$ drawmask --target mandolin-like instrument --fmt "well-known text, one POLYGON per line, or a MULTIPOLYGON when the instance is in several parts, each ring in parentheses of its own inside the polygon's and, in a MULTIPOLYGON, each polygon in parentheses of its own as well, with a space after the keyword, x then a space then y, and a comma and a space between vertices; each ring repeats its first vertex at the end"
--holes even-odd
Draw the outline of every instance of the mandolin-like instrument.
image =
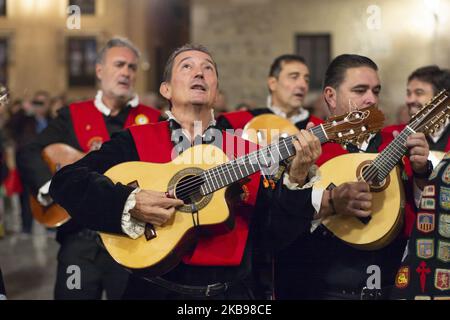
POLYGON ((337 237, 350 245, 360 249, 371 250, 382 248, 391 242, 397 235, 402 225, 402 215, 404 204, 404 193, 399 171, 398 164, 407 151, 406 142, 408 136, 415 132, 432 133, 440 128, 450 116, 450 93, 448 89, 439 93, 414 116, 404 130, 379 154, 355 153, 340 155, 326 162, 320 167, 321 179, 315 186, 325 189, 334 187, 346 182, 357 181, 366 181, 370 186, 373 197, 371 209, 372 213, 369 219, 359 219, 355 217, 342 215, 334 215, 325 219, 322 223, 337 237))

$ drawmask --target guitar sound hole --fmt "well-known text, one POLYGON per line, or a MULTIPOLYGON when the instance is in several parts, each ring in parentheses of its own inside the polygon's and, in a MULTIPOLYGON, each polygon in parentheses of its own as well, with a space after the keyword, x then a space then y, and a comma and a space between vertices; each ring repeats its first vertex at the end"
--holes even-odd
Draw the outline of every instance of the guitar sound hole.
POLYGON ((178 181, 175 187, 175 197, 179 199, 183 200, 186 205, 199 202, 203 197, 200 192, 200 188, 203 183, 203 179, 197 175, 186 175, 178 181))
POLYGON ((363 178, 363 180, 369 183, 371 193, 372 192, 380 192, 384 190, 388 187, 390 183, 390 179, 389 175, 384 179, 380 181, 379 182, 378 175, 378 171, 372 166, 371 165, 372 161, 364 161, 364 162, 360 164, 357 170, 357 176, 363 178), (366 180, 371 180, 369 181, 366 180))

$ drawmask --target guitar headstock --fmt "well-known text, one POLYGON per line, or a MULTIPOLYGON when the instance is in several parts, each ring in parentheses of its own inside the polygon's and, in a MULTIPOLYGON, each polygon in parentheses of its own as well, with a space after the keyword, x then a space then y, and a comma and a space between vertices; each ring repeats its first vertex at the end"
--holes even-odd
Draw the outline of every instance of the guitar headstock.
POLYGON ((434 97, 413 116, 409 124, 410 127, 416 131, 425 133, 426 134, 431 134, 438 130, 445 124, 446 120, 450 118, 450 90, 443 90, 434 97))
POLYGON ((367 107, 361 109, 352 111, 343 115, 333 117, 329 118, 323 126, 329 140, 340 144, 353 143, 366 137, 371 134, 379 131, 383 126, 385 117, 382 111, 376 106, 375 105, 367 107))

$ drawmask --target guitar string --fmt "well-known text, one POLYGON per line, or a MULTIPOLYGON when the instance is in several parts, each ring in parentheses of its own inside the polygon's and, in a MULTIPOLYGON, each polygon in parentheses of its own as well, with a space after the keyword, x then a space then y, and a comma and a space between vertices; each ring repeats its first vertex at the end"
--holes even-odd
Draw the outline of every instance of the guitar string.
MULTIPOLYGON (((278 150, 280 150, 279 145, 283 142, 280 138, 280 142, 271 144, 271 145, 262 148, 256 151, 246 155, 240 158, 250 158, 254 154, 257 158, 252 160, 257 160, 257 159, 261 152, 266 151, 278 145, 278 150)), ((240 165, 243 164, 245 165, 245 161, 240 164, 237 162, 238 158, 231 161, 205 171, 203 172, 209 172, 212 177, 212 171, 218 170, 223 167, 222 173, 225 173, 225 168, 231 164, 231 163, 236 162, 237 166, 232 165, 233 169, 239 168, 240 165)), ((199 176, 194 176, 184 181, 183 187, 189 186, 189 183, 192 182, 197 183, 193 180, 198 180, 197 177, 199 176)), ((332 124, 326 123, 322 125, 322 127, 328 129, 333 126, 332 124)), ((308 130, 312 131, 315 130, 320 129, 321 125, 318 125, 308 130)), ((319 134, 326 139, 326 135, 323 133, 324 129, 321 129, 319 134)), ((290 140, 289 138, 296 137, 293 135, 282 139, 290 140)), ((229 173, 231 178, 231 170, 226 171, 229 173)), ((253 166, 252 164, 252 169, 254 169, 253 166)), ((315 135, 317 136, 317 132, 315 135)))
MULTIPOLYGON (((204 171, 209 172, 210 176, 217 173, 222 174, 228 173, 231 178, 231 168, 235 173, 236 178, 236 168, 240 169, 240 165, 244 164, 245 169, 249 163, 254 171, 253 163, 248 161, 247 165, 245 160, 241 163, 239 163, 236 158, 235 160, 229 162, 218 166, 209 170, 204 171)), ((194 191, 199 186, 207 182, 202 180, 196 179, 200 176, 194 176, 185 182, 179 192, 177 192, 177 196, 184 197, 191 194, 191 191, 194 191)), ((256 151, 241 158, 246 158, 246 160, 251 160, 256 161, 259 166, 259 159, 263 152, 267 152, 271 153, 270 150, 277 146, 280 154, 282 157, 280 146, 282 142, 277 143, 279 144, 272 144, 256 151)), ((288 139, 296 136, 291 136, 282 140, 289 141, 291 148, 293 139, 288 139)), ((282 147, 284 152, 288 152, 289 158, 290 154, 289 151, 283 143, 282 147)), ((327 140, 326 136, 322 129, 319 134, 327 140)), ((326 124, 322 127, 326 128, 330 128, 333 124, 326 124)), ((316 126, 308 130, 312 131, 320 128, 320 126, 316 126)), ((215 186, 213 181, 212 185, 216 190, 220 189, 215 186)), ((213 189, 211 187, 208 181, 209 189, 213 189)), ((256 172, 261 170, 255 170, 256 172)), ((224 176, 225 180, 227 178, 224 176)))
MULTIPOLYGON (((308 130, 313 131, 319 129, 321 129, 320 131, 318 134, 323 135, 321 136, 325 139, 327 139, 327 135, 323 132, 325 131, 325 132, 330 128, 334 126, 340 125, 342 123, 338 121, 336 125, 331 124, 333 123, 324 123, 321 125, 316 126, 308 130), (322 129, 321 128, 322 126, 325 130, 322 129)), ((185 184, 197 179, 195 178, 199 176, 194 176, 184 181, 185 184)), ((276 143, 273 144, 258 150, 263 150, 264 148, 273 147, 277 145, 276 143)), ((287 139, 295 136, 293 135, 290 136, 282 139, 287 139)), ((214 169, 216 168, 213 168, 211 169, 205 171, 209 171, 214 169)), ((317 133, 315 133, 316 137, 317 135, 317 133)), ((225 165, 227 164, 223 164, 221 165, 225 165)))
MULTIPOLYGON (((222 174, 226 181, 226 174, 227 172, 232 179, 231 170, 232 168, 237 178, 236 169, 237 167, 240 171, 240 167, 243 163, 245 168, 247 168, 247 165, 244 160, 241 164, 237 161, 239 158, 211 169, 204 171, 209 172, 210 176, 213 176, 213 171, 217 171, 220 176, 222 174)), ((183 185, 177 193, 184 196, 188 195, 201 184, 206 183, 202 178, 199 182, 198 176, 194 176, 185 181, 183 185)), ((338 121, 334 124, 329 122, 313 127, 308 130, 317 136, 320 135, 325 139, 324 143, 328 140, 325 133, 330 127, 335 127, 345 121, 345 117, 344 120, 338 121), (321 129, 318 133, 313 131, 317 131, 317 129, 321 129)), ((245 158, 250 159, 255 161, 259 164, 258 158, 262 155, 262 153, 267 151, 271 154, 271 150, 278 145, 278 149, 281 156, 280 148, 281 142, 277 143, 267 146, 241 158, 245 158), (251 159, 254 155, 255 158, 251 159)), ((287 139, 291 144, 293 140, 288 138, 296 137, 293 135, 283 139, 286 141, 287 139)), ((254 171, 254 169, 251 161, 247 162, 251 165, 254 171)), ((283 151, 290 151, 285 148, 287 147, 282 146, 285 150, 283 151)), ((214 188, 214 182, 212 182, 214 188)), ((260 171, 256 170, 255 172, 260 171)), ((217 177, 216 180, 218 182, 217 177)))
MULTIPOLYGON (((231 176, 231 169, 235 171, 238 167, 242 165, 246 166, 250 165, 255 172, 248 175, 250 175, 261 170, 257 169, 255 171, 253 163, 258 163, 254 165, 258 165, 260 162, 259 158, 262 154, 262 151, 264 151, 270 146, 264 148, 242 157, 244 159, 242 163, 237 162, 237 159, 233 160, 229 162, 218 166, 209 170, 206 170, 203 174, 209 171, 211 175, 216 173, 215 171, 222 170, 222 173, 225 173, 225 169, 231 176)), ((193 191, 199 186, 206 182, 201 179, 201 181, 194 181, 193 183, 185 184, 181 187, 180 192, 177 192, 177 196, 183 194, 183 196, 189 195, 191 191, 193 191)), ((278 150, 280 150, 280 154, 282 156, 281 152, 288 152, 290 155, 288 148, 282 145, 283 151, 280 149, 281 141, 278 145, 278 150)), ((292 145, 292 139, 284 138, 290 141, 288 142, 292 145)), ((196 178, 201 176, 195 176, 191 181, 196 178)), ((213 181, 213 187, 217 189, 213 181)), ((277 144, 274 144, 269 147, 272 147, 277 144)), ((288 138, 292 138, 292 136, 288 138)), ((246 170, 247 172, 250 170, 246 170)))

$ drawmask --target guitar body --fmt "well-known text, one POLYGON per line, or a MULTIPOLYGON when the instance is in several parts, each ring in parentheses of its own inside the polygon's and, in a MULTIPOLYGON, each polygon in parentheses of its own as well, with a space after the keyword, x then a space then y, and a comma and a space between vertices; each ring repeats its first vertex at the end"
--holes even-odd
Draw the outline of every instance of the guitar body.
POLYGON ((42 206, 34 196, 30 195, 29 199, 31 212, 35 220, 46 227, 51 228, 58 227, 70 220, 70 216, 65 209, 57 204, 53 204, 46 207, 42 206))
POLYGON ((286 119, 276 115, 272 114, 265 114, 254 117, 250 120, 246 125, 243 130, 242 138, 263 146, 268 145, 272 143, 278 138, 289 136, 297 134, 299 130, 296 126, 286 119))
MULTIPOLYGON (((193 224, 192 207, 186 204, 177 210, 172 219, 160 227, 152 227, 157 235, 152 239, 142 236, 134 240, 126 236, 100 233, 103 242, 110 255, 120 264, 129 268, 138 269, 146 268, 146 274, 160 275, 167 272, 179 263, 186 251, 190 249, 197 239, 197 231, 193 224)), ((226 155, 217 147, 210 145, 197 145, 187 150, 171 162, 164 164, 158 164, 142 162, 127 162, 114 166, 104 174, 115 182, 120 182, 124 184, 138 185, 143 189, 165 192, 173 189, 176 195, 179 183, 183 180, 227 161, 226 155), (200 159, 199 155, 209 154, 211 152, 216 154, 215 160, 200 163, 194 159, 200 159)), ((212 231, 217 232, 229 230, 233 227, 233 220, 230 215, 225 197, 226 189, 221 189, 211 194, 198 197, 194 202, 198 209, 199 220, 202 231, 212 231)))
MULTIPOLYGON (((366 224, 354 217, 339 215, 334 215, 323 220, 323 225, 327 228, 337 237, 348 244, 359 249, 368 250, 373 250, 381 248, 389 244, 396 236, 400 230, 403 221, 402 217, 402 213, 404 205, 404 194, 402 182, 400 176, 399 168, 396 167, 383 182, 380 186, 371 188, 373 197, 372 206, 372 213, 370 221, 366 224)), ((331 184, 338 186, 343 183, 348 182, 357 181, 361 170, 373 160, 375 159, 378 154, 374 154, 355 153, 341 155, 326 162, 320 167, 321 180, 315 185, 319 188, 325 189, 331 184)))
MULTIPOLYGON (((59 143, 57 144, 52 144, 43 149, 42 156, 52 174, 61 168, 67 165, 75 162, 84 157, 84 153, 66 144, 59 143)), ((53 204, 46 207, 41 205, 35 197, 31 195, 29 200, 30 202, 30 206, 33 217, 40 223, 47 227, 59 227, 70 219, 70 217, 66 210, 57 204, 53 204)))

